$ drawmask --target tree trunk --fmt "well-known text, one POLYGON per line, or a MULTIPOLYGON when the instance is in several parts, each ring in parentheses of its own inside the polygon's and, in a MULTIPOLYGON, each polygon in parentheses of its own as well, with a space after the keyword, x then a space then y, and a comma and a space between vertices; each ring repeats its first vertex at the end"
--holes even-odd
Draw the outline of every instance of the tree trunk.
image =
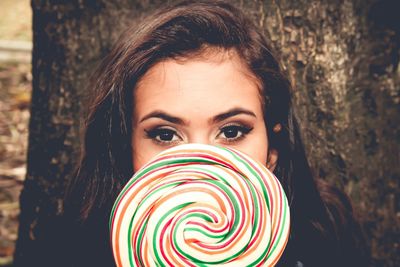
MULTIPOLYGON (((295 106, 300 118, 310 162, 319 176, 332 182, 345 190, 350 196, 365 228, 368 242, 372 247, 373 266, 400 266, 399 245, 399 205, 398 200, 400 169, 399 151, 400 127, 399 103, 400 73, 399 67, 400 23, 396 13, 399 8, 395 1, 362 0, 324 1, 286 0, 270 1, 232 1, 264 28, 266 35, 280 55, 293 81, 295 106)), ((16 266, 44 266, 55 262, 67 254, 58 239, 61 229, 57 227, 63 210, 62 199, 66 183, 70 178, 79 155, 80 119, 84 113, 88 94, 85 86, 90 74, 126 25, 139 22, 141 18, 159 6, 162 1, 101 0, 97 1, 68 1, 32 0, 33 14, 34 44, 32 65, 33 75, 33 90, 30 127, 27 176, 21 198, 20 228, 15 257, 16 266)))
POLYGON ((400 171, 399 143, 400 131, 400 74, 399 63, 400 41, 400 19, 396 11, 400 10, 400 3, 395 1, 358 0, 326 1, 301 1, 283 0, 281 1, 266 1, 260 6, 257 17, 278 52, 279 50, 290 75, 295 89, 294 98, 295 106, 300 118, 309 159, 317 175, 330 181, 346 191, 352 199, 356 212, 362 220, 368 242, 372 250, 372 266, 400 266, 399 243, 400 224, 398 199, 400 171))
POLYGON ((141 4, 126 0, 112 1, 67 1, 33 0, 31 3, 33 11, 33 57, 32 61, 33 85, 28 155, 27 176, 20 199, 21 208, 19 234, 16 248, 15 266, 59 266, 56 258, 61 257, 64 249, 62 241, 58 240, 63 229, 59 229, 63 205, 62 201, 66 183, 70 179, 79 158, 80 144, 80 125, 87 97, 86 83, 90 74, 103 56, 107 53, 130 17, 140 18, 142 12, 146 7, 141 7, 141 4))

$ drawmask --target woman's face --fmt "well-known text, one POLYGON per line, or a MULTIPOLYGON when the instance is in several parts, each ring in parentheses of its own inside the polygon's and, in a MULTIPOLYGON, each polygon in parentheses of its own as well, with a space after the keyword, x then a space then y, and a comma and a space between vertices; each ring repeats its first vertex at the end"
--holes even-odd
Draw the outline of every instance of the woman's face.
POLYGON ((133 132, 132 141, 134 170, 135 172, 157 154, 163 150, 180 144, 193 143, 200 143, 234 148, 246 153, 258 161, 266 163, 267 159, 268 143, 257 79, 250 73, 240 61, 236 53, 224 52, 217 52, 179 62, 171 59, 156 64, 143 76, 135 88, 134 97, 133 132))

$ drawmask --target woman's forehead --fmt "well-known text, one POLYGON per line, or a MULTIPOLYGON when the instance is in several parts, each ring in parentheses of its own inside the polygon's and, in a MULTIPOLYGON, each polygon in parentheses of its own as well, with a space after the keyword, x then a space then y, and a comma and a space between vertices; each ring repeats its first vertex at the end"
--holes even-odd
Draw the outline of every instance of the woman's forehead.
POLYGON ((142 78, 136 87, 134 92, 135 114, 138 118, 149 112, 162 109, 171 111, 176 114, 189 115, 211 115, 233 107, 249 108, 258 113, 262 112, 261 107, 259 93, 259 87, 256 78, 250 74, 236 55, 235 56, 211 58, 198 58, 187 60, 183 62, 170 59, 158 63, 151 68, 142 78))
POLYGON ((155 72, 158 76, 160 73, 160 69, 164 69, 170 67, 175 64, 168 64, 165 67, 165 63, 176 63, 175 65, 180 65, 184 68, 181 69, 187 69, 186 66, 191 65, 198 63, 209 63, 214 66, 225 63, 229 62, 239 71, 253 79, 259 86, 261 89, 261 83, 259 79, 256 74, 252 72, 246 62, 242 58, 239 54, 236 48, 229 48, 229 49, 221 47, 207 45, 203 45, 202 47, 194 51, 188 52, 182 55, 171 58, 167 58, 160 61, 155 64, 151 67, 147 71, 138 81, 136 85, 136 88, 141 86, 143 82, 147 82, 151 79, 145 79, 149 76, 153 76, 155 72))

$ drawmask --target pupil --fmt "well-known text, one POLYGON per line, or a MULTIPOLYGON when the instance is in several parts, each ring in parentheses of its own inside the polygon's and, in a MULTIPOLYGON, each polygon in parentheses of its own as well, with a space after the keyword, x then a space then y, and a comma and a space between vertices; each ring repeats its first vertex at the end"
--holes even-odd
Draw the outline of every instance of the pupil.
POLYGON ((225 130, 225 134, 226 138, 232 138, 236 137, 238 133, 238 129, 233 127, 229 127, 229 128, 225 130))
POLYGON ((164 131, 160 133, 160 139, 163 141, 171 141, 173 139, 173 135, 172 131, 164 131))

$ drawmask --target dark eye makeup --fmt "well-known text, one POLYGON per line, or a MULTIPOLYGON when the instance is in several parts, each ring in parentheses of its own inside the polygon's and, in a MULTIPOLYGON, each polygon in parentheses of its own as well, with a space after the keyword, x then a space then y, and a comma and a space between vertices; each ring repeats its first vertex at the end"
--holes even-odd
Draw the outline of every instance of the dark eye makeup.
POLYGON ((156 127, 154 128, 149 130, 145 130, 146 136, 148 138, 153 140, 158 143, 165 144, 170 144, 174 142, 178 142, 182 140, 177 134, 175 130, 169 128, 161 127, 156 127))
MULTIPOLYGON (((222 126, 219 131, 217 135, 217 139, 221 140, 221 142, 226 143, 232 143, 237 142, 241 140, 246 137, 246 135, 250 133, 253 129, 253 127, 239 123, 231 123, 222 126)), ((177 144, 184 139, 178 135, 177 131, 171 128, 164 126, 157 126, 153 128, 148 130, 145 129, 145 137, 152 140, 158 144, 163 145, 168 145, 177 144)))
POLYGON ((239 124, 233 123, 232 124, 228 124, 223 126, 220 131, 218 135, 218 137, 223 139, 224 141, 229 143, 234 142, 241 140, 246 137, 246 135, 250 133, 253 129, 254 128, 246 125, 239 124))

